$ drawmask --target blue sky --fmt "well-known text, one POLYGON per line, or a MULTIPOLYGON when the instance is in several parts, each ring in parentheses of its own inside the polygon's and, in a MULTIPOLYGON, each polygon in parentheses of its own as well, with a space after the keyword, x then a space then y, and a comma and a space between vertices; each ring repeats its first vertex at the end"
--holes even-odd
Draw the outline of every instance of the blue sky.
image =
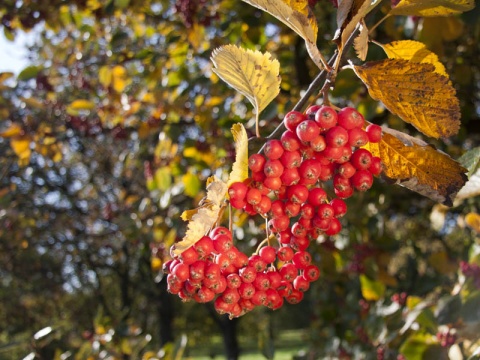
POLYGON ((28 33, 19 32, 16 37, 14 42, 7 40, 4 36, 3 31, 0 31, 0 72, 12 71, 17 74, 28 65, 27 56, 27 50, 26 46, 34 41, 35 34, 33 31, 27 34, 28 33))

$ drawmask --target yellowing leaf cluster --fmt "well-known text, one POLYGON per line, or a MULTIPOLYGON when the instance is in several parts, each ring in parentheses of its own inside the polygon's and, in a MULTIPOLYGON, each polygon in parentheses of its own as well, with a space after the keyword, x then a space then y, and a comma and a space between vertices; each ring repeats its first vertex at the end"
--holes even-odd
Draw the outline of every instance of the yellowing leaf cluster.
POLYGON ((389 13, 393 15, 420 16, 426 17, 437 16, 445 16, 459 14, 473 9, 475 5, 475 0, 401 0, 389 13))
POLYGON ((386 59, 381 61, 369 62, 362 66, 354 66, 354 71, 366 85, 372 98, 383 102, 388 110, 414 126, 425 135, 436 138, 445 138, 457 134, 460 124, 460 111, 459 102, 455 95, 455 91, 448 78, 436 72, 434 65, 427 63, 418 63, 401 59, 386 59))
POLYGON ((379 156, 382 160, 384 168, 384 175, 393 180, 398 184, 408 188, 430 198, 435 201, 451 206, 457 192, 465 183, 467 178, 465 174, 467 170, 454 160, 447 155, 436 150, 427 144, 405 134, 392 130, 388 130, 388 133, 384 133, 380 143, 370 143, 365 147, 371 151, 374 156, 379 156))

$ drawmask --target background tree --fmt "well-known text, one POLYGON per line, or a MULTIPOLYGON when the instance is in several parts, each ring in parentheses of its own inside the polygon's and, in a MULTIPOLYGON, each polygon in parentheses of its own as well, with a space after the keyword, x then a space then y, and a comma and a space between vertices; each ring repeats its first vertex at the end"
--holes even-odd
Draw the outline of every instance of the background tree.
MULTIPOLYGON (((52 358, 70 350, 79 360, 105 351, 119 358, 147 358, 162 347, 168 352, 170 344, 188 329, 190 345, 198 338, 194 329, 216 329, 214 320, 205 321, 210 312, 197 304, 181 304, 167 292, 161 266, 169 257, 168 248, 183 237, 186 223, 179 217, 183 210, 194 208, 204 196, 207 177, 227 175, 236 156, 230 130, 235 122, 244 122, 250 137, 255 134, 252 108, 240 94, 219 80, 212 70, 211 50, 229 43, 270 52, 280 61, 281 92, 262 114, 260 124, 262 136, 270 134, 302 96, 320 70, 310 59, 303 41, 292 30, 265 12, 237 1, 86 1, 3 2, 0 7, 3 29, 9 39, 19 31, 37 31, 40 39, 30 50, 32 64, 17 75, 0 73, 0 174, 1 318, 0 336, 5 344, 0 351, 14 358, 26 355, 26 343, 39 358, 52 358), (32 332, 51 326, 51 331, 32 339, 32 332)), ((478 187, 470 183, 450 209, 410 191, 377 181, 373 189, 349 201, 349 209, 341 235, 313 246, 323 274, 302 304, 275 313, 278 329, 290 324, 310 329, 312 356, 377 357, 394 358, 402 354, 408 359, 446 356, 451 344, 466 357, 478 349, 479 303, 478 280, 478 187)), ((447 17, 390 16, 374 30, 374 39, 381 43, 409 39, 421 41, 438 56, 455 87, 462 114, 460 133, 446 141, 427 140, 456 159, 467 152, 462 161, 473 180, 478 167, 479 49, 479 9, 447 17)), ((355 106, 373 123, 385 125, 419 137, 419 133, 374 101, 351 70, 339 72, 331 98, 335 106, 355 106)), ((333 56, 336 8, 326 1, 310 2, 319 27, 318 47, 326 58, 333 56)), ((235 225, 243 229, 242 247, 246 249, 263 237, 257 223, 239 214, 235 225)), ((258 311, 259 324, 249 314, 237 321, 237 332, 254 327, 269 340, 268 316, 258 311)), ((385 0, 365 19, 370 28, 391 10, 392 4, 385 0)), ((367 60, 385 59, 382 48, 370 45, 367 60)), ((250 150, 257 151, 265 140, 251 140, 250 150)), ((345 49, 347 59, 359 64, 352 49, 345 49)), ((230 358, 237 358, 239 350, 229 346, 230 358)))

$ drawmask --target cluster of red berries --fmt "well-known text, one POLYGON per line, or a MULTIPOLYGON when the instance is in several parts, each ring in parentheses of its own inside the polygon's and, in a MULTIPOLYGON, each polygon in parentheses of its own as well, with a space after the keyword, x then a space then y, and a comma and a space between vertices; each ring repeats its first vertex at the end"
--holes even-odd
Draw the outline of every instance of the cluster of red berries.
POLYGON ((436 336, 442 347, 447 347, 447 348, 455 344, 457 338, 455 334, 449 330, 445 331, 441 331, 437 332, 436 336))
POLYGON ((465 277, 473 279, 473 283, 476 288, 480 289, 480 266, 476 264, 470 263, 461 260, 460 264, 460 268, 465 277))
POLYGON ((288 113, 283 120, 286 130, 279 140, 269 140, 264 146, 264 155, 256 153, 250 156, 248 163, 252 175, 246 181, 233 183, 228 190, 231 205, 235 208, 242 209, 251 215, 259 214, 270 218, 269 227, 272 232, 277 233, 281 244, 291 244, 295 249, 304 250, 308 247, 309 238, 317 238, 320 234, 335 235, 341 230, 341 224, 338 219, 346 213, 347 207, 343 200, 353 195, 354 191, 366 191, 372 186, 373 178, 382 171, 380 158, 374 156, 363 146, 370 142, 374 143, 381 141, 382 131, 379 125, 369 124, 364 131, 365 120, 359 112, 352 108, 348 107, 336 112, 331 106, 310 106, 305 114, 294 111, 288 113), (323 186, 330 179, 333 184, 334 198, 330 200, 323 186))
POLYGON ((301 301, 311 282, 317 280, 321 271, 311 263, 311 255, 306 251, 311 241, 323 234, 330 236, 339 233, 342 227, 339 219, 348 211, 344 199, 353 195, 354 191, 367 191, 372 185, 373 177, 381 173, 381 160, 362 147, 370 142, 380 142, 382 134, 381 127, 371 124, 366 126, 363 116, 353 108, 344 108, 337 113, 331 106, 310 106, 304 114, 296 111, 289 112, 284 119, 286 130, 278 140, 270 140, 264 145, 263 155, 258 153, 250 156, 247 162, 252 175, 244 181, 231 184, 228 190, 230 204, 252 216, 258 214, 268 219, 268 230, 276 235, 279 245, 275 247, 268 245, 249 257, 234 247, 231 231, 222 227, 217 227, 180 255, 165 264, 163 272, 167 273, 168 290, 185 301, 193 300, 202 303, 213 301, 217 312, 236 318, 260 305, 277 310, 286 301, 294 304, 301 301), (332 196, 328 195, 323 185, 330 180, 333 184, 332 196))
POLYGON ((258 306, 266 306, 272 309, 279 309, 285 301, 295 304, 302 300, 305 292, 309 287, 311 282, 317 280, 320 275, 319 269, 311 263, 310 253, 303 251, 294 252, 290 246, 283 246, 277 249, 271 246, 263 246, 259 252, 248 257, 234 246, 231 232, 223 227, 217 227, 185 251, 178 257, 165 263, 164 270, 167 275, 168 291, 179 296, 184 301, 193 300, 200 303, 214 301, 215 310, 221 314, 228 314, 232 317, 238 317, 252 310, 258 306), (277 261, 282 264, 277 271, 275 264, 277 261))

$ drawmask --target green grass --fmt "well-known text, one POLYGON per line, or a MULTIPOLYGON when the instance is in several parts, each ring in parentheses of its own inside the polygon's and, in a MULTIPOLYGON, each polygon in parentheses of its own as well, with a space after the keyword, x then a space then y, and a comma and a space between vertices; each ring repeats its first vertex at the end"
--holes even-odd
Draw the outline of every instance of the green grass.
MULTIPOLYGON (((301 351, 307 348, 303 330, 289 330, 279 333, 274 341, 275 355, 274 360, 290 360, 301 351)), ((193 360, 200 360, 223 359, 225 358, 222 340, 219 336, 213 336, 210 340, 208 346, 189 346, 185 358, 193 360)), ((257 342, 251 338, 244 338, 240 337, 239 341, 241 350, 240 360, 264 360, 265 358, 262 354, 257 342)))

